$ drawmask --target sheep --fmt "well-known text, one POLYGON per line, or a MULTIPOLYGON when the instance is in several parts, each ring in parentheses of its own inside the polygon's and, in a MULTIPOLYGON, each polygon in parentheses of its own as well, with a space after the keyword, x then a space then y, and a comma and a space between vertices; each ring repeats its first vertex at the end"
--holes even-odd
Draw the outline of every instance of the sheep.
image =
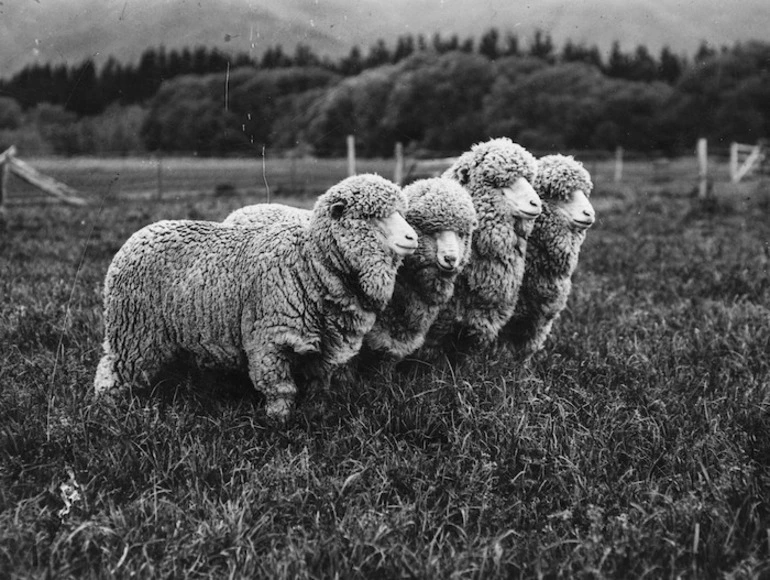
POLYGON ((249 227, 270 225, 276 221, 297 220, 301 222, 308 222, 312 212, 307 209, 276 203, 262 203, 242 207, 229 214, 222 223, 234 226, 244 226, 249 227))
POLYGON ((438 177, 416 181, 404 189, 408 202, 407 221, 418 233, 419 239, 417 252, 405 257, 397 273, 395 290, 390 304, 378 315, 373 328, 365 335, 358 361, 361 368, 370 368, 382 362, 395 363, 416 350, 422 345, 428 330, 441 309, 452 298, 456 278, 469 262, 471 237, 477 224, 476 212, 470 195, 459 183, 447 178, 438 177))
POLYGON ((277 222, 264 228, 242 228, 214 222, 182 220, 156 222, 136 232, 118 251, 106 273, 104 292, 104 354, 97 368, 94 384, 97 394, 131 383, 151 383, 162 368, 183 354, 202 367, 226 371, 247 371, 254 387, 265 395, 267 417, 282 422, 289 418, 297 395, 296 379, 306 379, 311 387, 328 385, 331 371, 357 354, 365 334, 393 295, 396 272, 402 259, 417 249, 417 235, 403 217, 408 202, 398 186, 377 175, 360 175, 343 180, 318 198, 308 223, 297 221, 277 222))
POLYGON ((496 138, 473 146, 456 160, 443 176, 454 179, 466 188, 471 195, 478 218, 478 226, 472 237, 472 252, 469 264, 457 278, 453 298, 442 310, 427 335, 424 346, 418 353, 418 359, 436 360, 442 353, 452 356, 471 350, 484 350, 494 345, 499 331, 513 314, 523 274, 527 240, 536 219, 541 214, 541 203, 530 182, 535 178, 536 160, 526 149, 507 138, 496 138))
POLYGON ((554 323, 565 307, 572 287, 571 277, 577 266, 580 249, 588 230, 595 222, 595 212, 588 198, 593 187, 590 175, 580 162, 570 156, 558 155, 549 155, 539 159, 537 176, 533 185, 543 201, 543 213, 535 222, 528 246, 524 277, 514 314, 500 333, 500 343, 512 351, 517 359, 524 362, 543 347, 554 323))
MULTIPOLYGON (((455 279, 469 261, 471 236, 477 224, 476 214, 471 197, 465 188, 452 179, 439 177, 416 181, 403 190, 409 204, 405 218, 418 234, 418 250, 405 258, 397 273, 395 289, 391 302, 377 317, 373 328, 365 335, 357 366, 370 368, 385 361, 396 362, 417 349, 421 345, 430 326, 441 308, 452 297, 455 279)), ((222 223, 250 227, 264 227, 278 220, 289 221, 300 221, 308 219, 308 210, 273 203, 246 206, 231 213, 222 223)))

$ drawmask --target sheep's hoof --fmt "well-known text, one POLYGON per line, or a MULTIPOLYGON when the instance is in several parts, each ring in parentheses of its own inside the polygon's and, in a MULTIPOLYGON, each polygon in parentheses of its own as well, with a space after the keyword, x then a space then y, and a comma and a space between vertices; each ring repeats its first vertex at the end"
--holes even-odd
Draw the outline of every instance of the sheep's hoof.
POLYGON ((268 402, 266 406, 266 413, 268 418, 279 423, 283 424, 287 422, 291 415, 292 407, 292 401, 287 399, 280 398, 268 402))
POLYGON ((285 423, 290 417, 297 391, 296 386, 290 383, 282 383, 275 386, 266 397, 266 413, 269 419, 276 421, 280 423, 285 423))

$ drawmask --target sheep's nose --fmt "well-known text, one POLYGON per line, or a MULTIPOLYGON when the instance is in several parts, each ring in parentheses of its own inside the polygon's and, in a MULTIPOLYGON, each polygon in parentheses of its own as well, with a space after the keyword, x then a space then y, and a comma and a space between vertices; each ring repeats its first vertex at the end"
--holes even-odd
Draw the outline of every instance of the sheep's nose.
POLYGON ((450 271, 454 270, 458 260, 456 256, 452 255, 446 255, 441 257, 439 264, 443 270, 450 271))
POLYGON ((407 233, 405 236, 407 240, 412 241, 416 241, 417 239, 417 235, 414 233, 407 233))
POLYGON ((585 209, 584 208, 583 213, 586 217, 593 218, 595 215, 595 213, 593 209, 585 209))

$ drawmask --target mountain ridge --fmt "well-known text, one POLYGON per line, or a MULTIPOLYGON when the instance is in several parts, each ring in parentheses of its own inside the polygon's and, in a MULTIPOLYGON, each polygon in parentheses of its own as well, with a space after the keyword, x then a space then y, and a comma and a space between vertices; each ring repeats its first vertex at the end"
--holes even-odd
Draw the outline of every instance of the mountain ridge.
POLYGON ((615 40, 626 53, 641 44, 657 55, 664 45, 680 55, 691 56, 704 41, 715 47, 765 37, 770 18, 770 4, 762 0, 745 0, 740 6, 726 10, 723 2, 715 0, 638 2, 607 0, 543 0, 519 5, 508 0, 390 0, 386 4, 377 0, 359 0, 353 3, 342 0, 146 0, 80 0, 69 2, 0 2, 0 77, 6 77, 33 62, 70 65, 92 57, 99 66, 111 55, 122 62, 136 62, 144 49, 164 45, 168 50, 203 45, 235 54, 250 53, 258 58, 267 48, 278 45, 291 54, 298 43, 308 44, 317 55, 339 58, 358 45, 364 52, 380 38, 392 48, 400 34, 424 35, 428 40, 436 33, 477 39, 493 26, 504 35, 511 31, 525 48, 538 28, 549 34, 558 50, 567 41, 596 47, 606 56, 615 40))

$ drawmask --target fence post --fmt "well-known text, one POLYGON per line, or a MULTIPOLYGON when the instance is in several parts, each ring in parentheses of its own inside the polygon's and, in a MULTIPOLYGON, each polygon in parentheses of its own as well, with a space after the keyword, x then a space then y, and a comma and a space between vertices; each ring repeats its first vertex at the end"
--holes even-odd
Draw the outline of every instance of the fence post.
POLYGON ((163 195, 163 188, 162 165, 162 156, 159 150, 156 157, 157 175, 157 199, 160 200, 163 195))
POLYGON ((4 158, 0 163, 0 213, 4 212, 5 203, 5 199, 7 192, 7 185, 9 170, 9 162, 4 158))
POLYGON ((7 185, 9 170, 9 162, 4 158, 0 163, 0 227, 4 227, 6 213, 5 208, 5 199, 7 192, 7 185))
POLYGON ((704 138, 700 138, 697 143, 697 153, 699 169, 699 184, 698 197, 702 199, 706 198, 708 194, 708 161, 707 140, 704 138))
POLYGON ((16 153, 16 149, 13 145, 0 155, 0 227, 4 227, 6 215, 5 203, 8 191, 8 177, 10 170, 11 158, 16 153))
POLYGON ((623 165, 623 149, 620 145, 616 148, 615 159, 614 176, 614 180, 616 183, 622 181, 623 165))
POLYGON ((731 181, 735 184, 738 180, 738 168, 739 146, 737 142, 732 142, 730 148, 730 159, 729 166, 731 181))
POLYGON ((355 139, 354 135, 347 135, 347 150, 348 172, 348 176, 352 176, 356 174, 356 162, 355 143, 355 139))
POLYGON ((395 146, 395 162, 394 181, 397 185, 401 186, 403 182, 404 170, 404 162, 403 145, 401 142, 397 142, 395 146))

